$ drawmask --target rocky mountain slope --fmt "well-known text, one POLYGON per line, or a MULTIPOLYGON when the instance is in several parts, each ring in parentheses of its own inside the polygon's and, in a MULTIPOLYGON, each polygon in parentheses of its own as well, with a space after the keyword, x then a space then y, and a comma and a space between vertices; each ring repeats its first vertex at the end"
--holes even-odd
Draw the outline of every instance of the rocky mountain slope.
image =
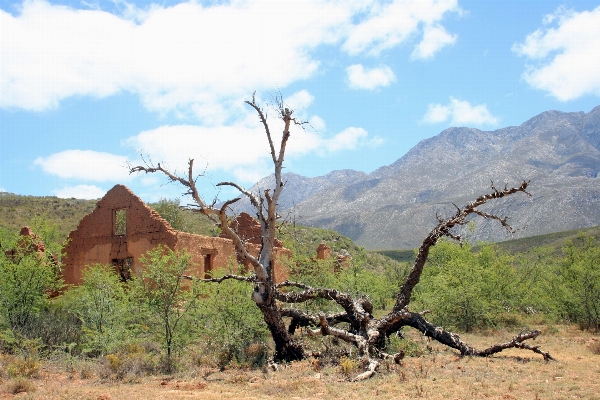
MULTIPOLYGON (((497 224, 476 219, 477 229, 463 232, 473 240, 499 241, 591 226, 600 225, 600 105, 588 113, 545 112, 518 126, 489 131, 467 128, 449 128, 434 137, 421 142, 400 159, 369 174, 349 170, 335 171, 322 177, 308 178, 293 174, 286 174, 287 186, 280 204, 284 216, 290 214, 298 223, 336 230, 369 249, 398 249, 415 247, 436 223, 436 215, 447 216, 453 213, 453 203, 460 205, 489 190, 491 180, 496 186, 519 185, 522 180, 529 180, 532 197, 514 196, 486 210, 506 216, 514 227, 520 229, 515 235, 509 235, 497 224)), ((268 177, 252 188, 264 187, 273 179, 268 177)))

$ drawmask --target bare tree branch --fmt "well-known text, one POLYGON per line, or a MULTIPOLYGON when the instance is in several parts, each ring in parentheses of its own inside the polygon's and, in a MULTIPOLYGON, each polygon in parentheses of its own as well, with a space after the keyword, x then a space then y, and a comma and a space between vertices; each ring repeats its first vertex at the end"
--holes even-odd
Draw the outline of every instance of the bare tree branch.
POLYGON ((482 212, 476 209, 491 200, 498 199, 518 192, 522 192, 531 196, 526 190, 529 182, 524 180, 519 187, 498 191, 492 184, 492 193, 480 196, 474 201, 469 203, 461 209, 457 207, 456 213, 450 218, 446 220, 441 220, 436 227, 431 230, 427 237, 423 240, 410 273, 404 284, 398 294, 393 310, 395 312, 402 310, 410 301, 412 291, 418 283, 431 247, 435 245, 440 238, 446 236, 455 239, 461 238, 455 235, 450 230, 456 226, 464 225, 468 222, 467 217, 474 213, 483 217, 495 219, 502 222, 505 227, 510 231, 512 228, 506 223, 505 219, 482 212))
POLYGON ((195 276, 184 275, 180 276, 184 279, 201 282, 209 282, 220 283, 226 280, 231 280, 229 279, 240 281, 255 283, 256 281, 256 276, 254 275, 244 276, 232 274, 228 274, 218 278, 203 278, 205 279, 194 277, 195 276))

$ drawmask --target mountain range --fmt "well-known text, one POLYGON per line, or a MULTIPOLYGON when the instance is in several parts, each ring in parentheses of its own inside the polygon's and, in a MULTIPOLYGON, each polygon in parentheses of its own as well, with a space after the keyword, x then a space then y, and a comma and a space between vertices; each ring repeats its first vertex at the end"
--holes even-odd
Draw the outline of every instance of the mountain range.
MULTIPOLYGON (((547 111, 532 118, 521 125, 489 131, 463 127, 446 129, 436 136, 422 141, 394 163, 381 167, 369 174, 352 170, 335 171, 323 176, 311 178, 291 173, 283 174, 286 185, 279 202, 280 213, 286 218, 300 224, 336 230, 368 249, 399 249, 416 247, 437 221, 436 216, 448 217, 456 210, 453 204, 462 205, 491 190, 491 182, 497 187, 518 186, 524 180, 529 180, 531 197, 519 194, 487 206, 482 210, 505 216, 517 232, 511 236, 497 223, 476 217, 461 233, 472 241, 499 241, 600 225, 600 105, 588 113, 547 111)), ((272 186, 274 179, 270 176, 260 181, 249 190, 255 192, 272 186)), ((243 200, 237 203, 237 211, 251 211, 250 203, 243 200)))

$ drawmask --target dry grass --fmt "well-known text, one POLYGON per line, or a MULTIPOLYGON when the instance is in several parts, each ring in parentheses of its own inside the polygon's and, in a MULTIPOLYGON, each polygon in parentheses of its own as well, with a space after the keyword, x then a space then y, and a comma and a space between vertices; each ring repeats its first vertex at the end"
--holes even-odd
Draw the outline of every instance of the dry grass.
POLYGON ((5 384, 5 389, 6 393, 10 395, 14 395, 22 393, 26 393, 35 392, 36 388, 35 384, 29 379, 21 377, 17 377, 19 378, 12 379, 5 384))
MULTIPOLYGON (((541 356, 526 351, 510 350, 490 358, 459 357, 455 352, 433 343, 431 353, 420 357, 407 357, 401 365, 383 364, 374 378, 358 383, 347 382, 347 372, 339 366, 323 366, 314 360, 293 363, 274 372, 263 372, 259 370, 231 370, 220 372, 203 367, 176 377, 146 377, 135 383, 107 381, 97 377, 82 380, 79 374, 55 370, 52 365, 44 365, 35 384, 37 391, 26 395, 26 399, 82 399, 105 400, 125 398, 129 400, 146 399, 228 399, 233 398, 256 399, 294 399, 335 398, 358 399, 368 398, 481 399, 600 399, 600 356, 594 353, 597 337, 573 327, 561 326, 542 336, 535 342, 551 353, 559 361, 546 363, 541 356)), ((511 338, 514 332, 505 331, 461 336, 469 342, 481 347, 511 338)), ((7 391, 8 382, 0 383, 0 398, 11 395, 7 391)), ((422 340, 413 332, 406 336, 411 340, 422 340)))

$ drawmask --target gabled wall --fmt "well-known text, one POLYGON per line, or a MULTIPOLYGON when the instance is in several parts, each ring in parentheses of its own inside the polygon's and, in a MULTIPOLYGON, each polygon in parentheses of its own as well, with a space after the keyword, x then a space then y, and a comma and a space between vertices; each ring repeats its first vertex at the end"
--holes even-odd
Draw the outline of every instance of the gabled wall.
POLYGON ((122 185, 115 185, 97 204, 95 210, 81 220, 76 230, 71 232, 69 236, 69 241, 65 249, 66 257, 64 258, 63 277, 67 284, 80 284, 82 276, 81 272, 86 265, 98 263, 105 264, 111 264, 116 260, 126 260, 133 257, 132 272, 138 273, 140 267, 139 258, 146 252, 160 243, 173 249, 176 244, 177 232, 157 213, 146 205, 126 187, 122 185), (126 210, 126 235, 115 235, 115 214, 116 210, 126 210))
MULTIPOLYGON (((69 241, 65 249, 63 272, 63 278, 66 284, 77 285, 81 283, 83 269, 90 264, 112 264, 125 280, 130 274, 139 274, 141 268, 140 257, 150 250, 161 244, 177 251, 186 249, 191 255, 190 274, 203 278, 208 271, 228 266, 230 260, 236 261, 236 252, 232 241, 226 238, 208 237, 176 231, 156 212, 149 207, 126 187, 122 185, 115 185, 97 204, 95 210, 81 220, 76 230, 72 231, 69 236, 69 241), (115 216, 117 210, 125 210, 126 218, 124 235, 118 235, 115 229, 115 216)), ((275 250, 275 280, 279 281, 287 279, 287 272, 280 261, 285 257, 291 257, 291 252, 283 247, 275 250)), ((253 247, 253 253, 258 254, 258 246, 249 245, 253 247)))

